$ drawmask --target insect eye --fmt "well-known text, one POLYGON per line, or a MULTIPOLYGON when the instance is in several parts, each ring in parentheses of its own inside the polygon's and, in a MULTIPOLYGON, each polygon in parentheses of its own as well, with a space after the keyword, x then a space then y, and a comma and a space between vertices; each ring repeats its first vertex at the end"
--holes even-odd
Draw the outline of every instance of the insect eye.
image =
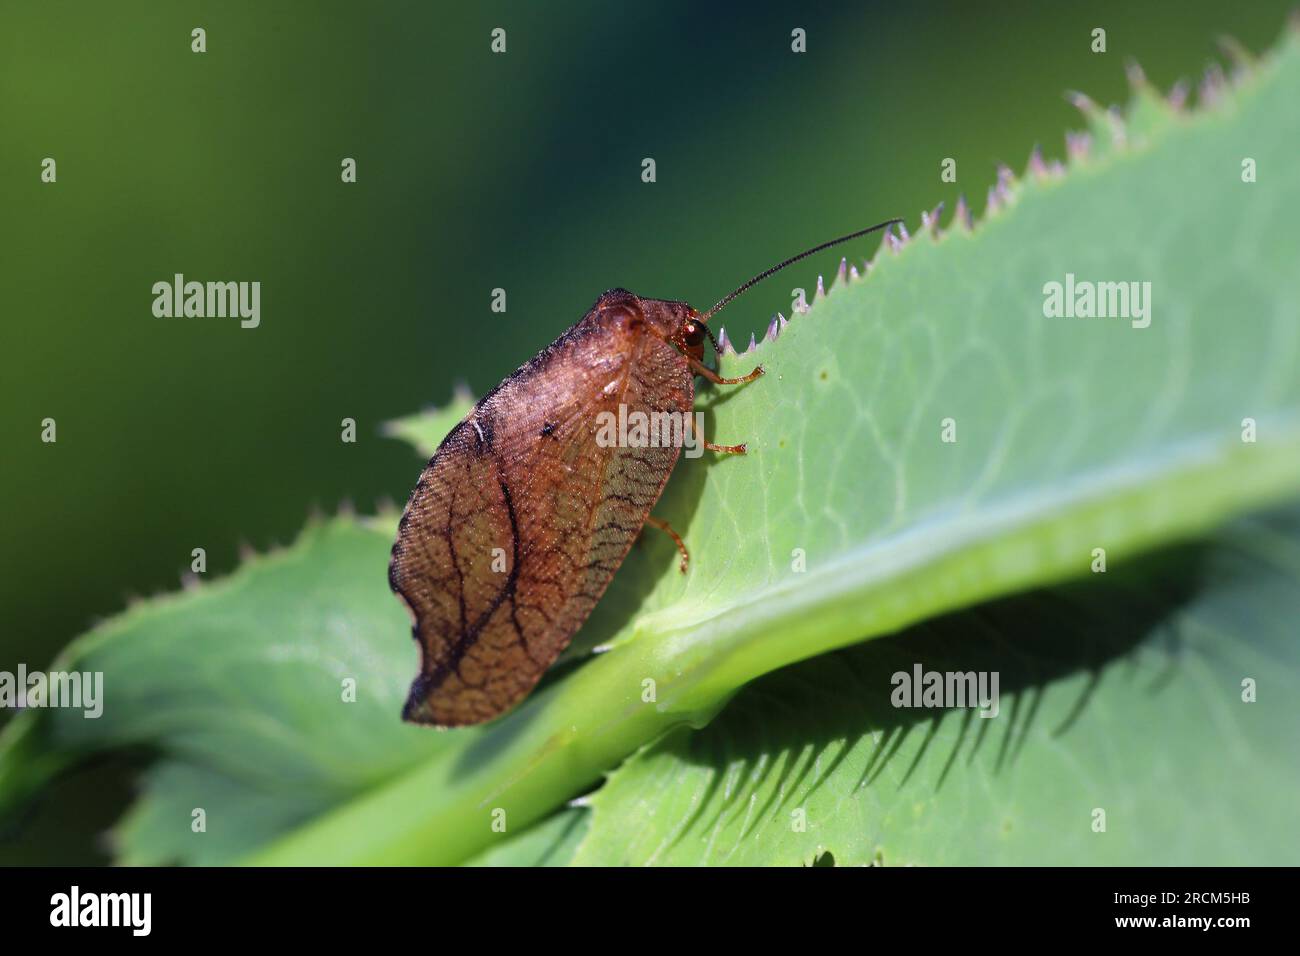
POLYGON ((705 339, 705 332, 702 324, 693 320, 685 322, 684 336, 685 342, 691 346, 702 346, 705 339))

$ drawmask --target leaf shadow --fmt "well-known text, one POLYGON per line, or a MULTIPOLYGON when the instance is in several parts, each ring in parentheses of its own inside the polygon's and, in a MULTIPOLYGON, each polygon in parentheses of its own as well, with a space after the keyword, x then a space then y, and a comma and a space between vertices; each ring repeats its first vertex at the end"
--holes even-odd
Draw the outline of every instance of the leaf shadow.
MULTIPOLYGON (((1171 620, 1197 595, 1209 545, 1196 543, 1167 548, 1099 575, 996 600, 919 624, 898 633, 805 661, 759 679, 738 693, 712 725, 693 736, 728 735, 727 760, 750 766, 772 754, 836 753, 812 775, 813 758, 795 774, 788 760, 761 810, 746 826, 746 837, 785 806, 794 805, 835 777, 852 755, 863 761, 851 787, 929 785, 936 793, 948 783, 959 764, 969 765, 990 739, 995 740, 990 772, 1001 775, 1013 766, 1043 718, 1043 701, 1054 685, 1081 675, 1085 678, 1061 719, 1041 730, 1055 739, 1068 734, 1088 708, 1103 680, 1135 680, 1135 670, 1123 667, 1145 645, 1169 657, 1174 668, 1183 642, 1171 620), (977 707, 898 707, 892 703, 896 674, 914 675, 916 665, 924 671, 998 673, 998 715, 982 718, 977 707), (919 730, 921 740, 910 748, 907 741, 919 730), (908 763, 894 768, 901 755, 908 763)), ((716 750, 698 739, 676 753, 694 762, 716 750)), ((1160 680, 1133 687, 1133 693, 1158 694, 1169 680, 1163 672, 1160 680)), ((667 739, 659 747, 676 746, 667 739)))

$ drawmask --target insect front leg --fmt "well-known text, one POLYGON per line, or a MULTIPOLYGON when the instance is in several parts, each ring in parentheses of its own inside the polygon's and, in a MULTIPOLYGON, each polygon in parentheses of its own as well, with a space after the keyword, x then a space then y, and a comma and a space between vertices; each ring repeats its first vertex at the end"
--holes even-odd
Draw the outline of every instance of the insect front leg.
MULTIPOLYGON (((704 440, 703 445, 704 449, 718 453, 743 455, 747 453, 747 444, 743 443, 735 445, 720 445, 704 440)), ((694 425, 691 417, 687 416, 685 419, 686 428, 694 434, 694 425)), ((761 372, 761 367, 756 371, 761 372)))
POLYGON ((716 372, 704 365, 702 361, 688 355, 686 358, 695 372, 716 384, 729 385, 744 384, 754 380, 764 374, 764 368, 761 364, 744 376, 736 378, 726 378, 719 376, 716 372))

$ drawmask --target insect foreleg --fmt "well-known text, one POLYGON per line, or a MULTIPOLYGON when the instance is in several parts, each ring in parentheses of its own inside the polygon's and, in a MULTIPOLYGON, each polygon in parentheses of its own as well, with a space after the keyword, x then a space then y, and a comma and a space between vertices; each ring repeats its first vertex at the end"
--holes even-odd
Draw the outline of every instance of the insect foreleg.
MULTIPOLYGON (((735 445, 720 445, 704 440, 703 445, 704 449, 710 451, 727 454, 738 454, 742 455, 747 453, 747 444, 743 443, 735 445)), ((684 421, 687 429, 694 434, 694 425, 691 418, 687 417, 684 421)))
POLYGON ((744 384, 754 380, 764 374, 764 368, 760 365, 746 375, 738 378, 724 378, 692 356, 687 355, 686 358, 694 371, 715 384, 729 385, 744 384))

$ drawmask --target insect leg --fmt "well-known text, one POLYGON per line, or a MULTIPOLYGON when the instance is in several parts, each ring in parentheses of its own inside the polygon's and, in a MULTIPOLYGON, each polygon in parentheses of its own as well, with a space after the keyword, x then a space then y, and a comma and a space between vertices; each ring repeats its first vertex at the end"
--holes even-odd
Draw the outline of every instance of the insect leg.
POLYGON ((683 540, 667 521, 651 516, 646 517, 645 521, 646 525, 655 527, 667 533, 673 540, 681 555, 679 568, 683 575, 687 572, 689 561, 689 553, 683 540))
POLYGON ((724 378, 692 356, 685 356, 695 372, 716 384, 731 385, 747 383, 764 374, 764 367, 760 365, 746 375, 738 378, 724 378))
MULTIPOLYGON (((705 440, 703 444, 705 450, 721 453, 730 454, 746 454, 747 450, 747 444, 743 443, 735 445, 721 445, 712 443, 705 440)), ((685 423, 688 430, 694 432, 694 426, 690 417, 686 417, 685 423)))

